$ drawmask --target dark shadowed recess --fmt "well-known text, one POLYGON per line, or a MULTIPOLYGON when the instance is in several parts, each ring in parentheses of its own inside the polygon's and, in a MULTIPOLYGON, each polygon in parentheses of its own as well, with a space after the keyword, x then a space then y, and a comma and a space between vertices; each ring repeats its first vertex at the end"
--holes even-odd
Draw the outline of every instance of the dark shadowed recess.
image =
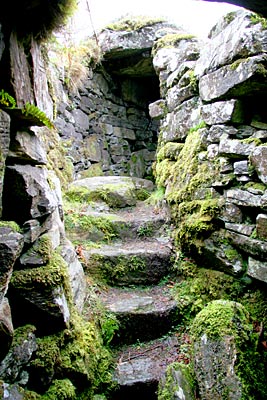
POLYGON ((266 18, 267 18, 267 4, 266 0, 227 0, 229 1, 221 0, 203 0, 205 1, 221 3, 227 3, 246 8, 247 9, 257 13, 261 15, 266 18))

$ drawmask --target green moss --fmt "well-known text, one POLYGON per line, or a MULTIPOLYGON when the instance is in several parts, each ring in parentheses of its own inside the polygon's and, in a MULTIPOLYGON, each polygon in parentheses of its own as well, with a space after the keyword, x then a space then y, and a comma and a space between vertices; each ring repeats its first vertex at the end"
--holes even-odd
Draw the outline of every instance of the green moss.
POLYGON ((70 210, 65 213, 65 226, 67 234, 74 232, 85 232, 89 235, 92 233, 99 231, 103 236, 103 240, 108 242, 117 236, 116 228, 111 219, 107 217, 98 217, 87 215, 77 211, 70 210))
POLYGON ((181 203, 176 207, 173 208, 173 216, 174 220, 179 221, 174 234, 176 242, 183 250, 190 251, 191 245, 201 248, 201 241, 211 234, 215 230, 214 219, 220 214, 223 200, 215 198, 216 199, 199 200, 195 200, 181 203))
POLYGON ((14 331, 13 339, 11 348, 13 348, 21 345, 26 340, 27 340, 29 335, 35 333, 36 329, 33 325, 24 325, 24 326, 16 328, 14 331))
POLYGON ((236 12, 234 11, 232 12, 227 13, 224 17, 224 21, 228 24, 229 24, 234 20, 236 16, 236 12))
POLYGON ((149 193, 146 189, 142 188, 139 188, 141 189, 136 189, 136 196, 137 200, 144 201, 149 198, 150 194, 150 191, 149 193))
POLYGON ((196 36, 189 34, 183 33, 185 34, 168 34, 157 40, 154 45, 152 51, 152 55, 155 56, 155 55, 160 49, 165 48, 177 47, 179 43, 183 40, 190 41, 196 40, 196 36))
POLYGON ((73 329, 65 332, 66 343, 64 347, 61 351, 61 362, 60 369, 63 376, 69 377, 73 376, 73 381, 80 381, 81 377, 84 382, 91 385, 93 391, 102 386, 111 385, 111 376, 110 372, 111 362, 111 357, 109 351, 104 347, 100 333, 93 322, 85 322, 77 315, 73 321, 73 329))
POLYGON ((244 283, 222 272, 198 267, 194 262, 186 257, 180 256, 173 265, 173 272, 179 276, 179 281, 173 286, 172 293, 177 302, 179 313, 183 321, 188 324, 193 319, 197 313, 205 307, 210 301, 222 299, 229 300, 238 300, 244 289, 244 283))
POLYGON ((161 162, 165 160, 163 159, 168 159, 172 161, 176 161, 178 156, 180 153, 184 145, 181 143, 169 142, 160 148, 157 154, 157 162, 161 162))
POLYGON ((252 25, 261 24, 262 29, 267 29, 267 22, 266 18, 261 17, 260 15, 256 14, 253 13, 250 17, 250 20, 252 25))
POLYGON ((238 343, 248 339, 252 330, 252 326, 249 322, 249 315, 246 309, 239 303, 226 300, 215 300, 211 302, 197 314, 191 326, 191 331, 193 340, 197 340, 204 334, 206 334, 208 338, 213 339, 223 338, 225 336, 234 336, 238 343))
POLYGON ((249 144, 253 144, 253 143, 257 146, 261 145, 262 143, 260 139, 258 138, 248 137, 250 138, 248 138, 241 140, 242 143, 249 144))
POLYGON ((110 24, 106 26, 106 29, 109 29, 115 31, 137 31, 147 26, 152 26, 158 23, 166 21, 164 19, 160 18, 155 19, 149 18, 146 16, 133 16, 127 15, 110 24))
POLYGON ((267 394, 266 381, 266 362, 264 354, 258 351, 258 337, 257 333, 253 333, 253 329, 249 313, 240 303, 220 300, 210 302, 203 310, 198 313, 191 327, 192 338, 195 342, 205 333, 210 340, 220 340, 227 336, 233 337, 236 349, 236 359, 234 365, 235 371, 241 383, 242 389, 242 399, 246 400, 255 399, 265 399, 267 394))
POLYGON ((158 400, 174 400, 175 393, 179 392, 179 386, 177 380, 177 375, 180 377, 179 381, 182 385, 183 394, 185 399, 193 399, 195 390, 195 383, 190 367, 181 363, 175 362, 167 366, 165 374, 164 384, 161 383, 159 386, 158 395, 158 400))
POLYGON ((75 387, 69 379, 64 379, 60 380, 54 380, 53 383, 48 390, 42 397, 42 400, 73 400, 77 399, 75 387))
POLYGON ((175 164, 175 162, 167 159, 162 160, 164 161, 158 162, 156 163, 155 168, 156 179, 156 183, 158 187, 166 187, 167 182, 168 180, 172 175, 172 171, 175 164))
POLYGON ((29 291, 33 290, 50 288, 54 288, 59 286, 63 286, 69 293, 69 283, 65 260, 58 254, 54 252, 48 264, 42 267, 30 268, 22 270, 14 271, 11 280, 11 285, 17 289, 21 289, 29 291))
POLYGON ((57 132, 54 130, 49 130, 46 128, 42 128, 40 131, 40 136, 45 146, 47 154, 47 158, 48 162, 46 166, 48 169, 53 171, 60 180, 61 186, 63 191, 67 189, 68 185, 72 182, 73 178, 73 165, 71 161, 67 156, 67 151, 57 132))
POLYGON ((239 59, 237 60, 230 65, 230 69, 232 70, 236 70, 245 60, 246 59, 239 59))
MULTIPOLYGON (((187 136, 184 146, 179 155, 176 162, 169 168, 168 175, 168 193, 167 198, 170 202, 179 203, 184 201, 193 200, 200 188, 209 187, 219 172, 219 167, 215 162, 211 163, 207 161, 200 162, 198 155, 202 150, 202 144, 199 129, 195 130, 192 129, 187 136)), ((158 176, 156 178, 161 180, 161 186, 164 186, 162 180, 166 178, 158 176)))
POLYGON ((51 382, 56 372, 57 365, 59 365, 61 359, 60 356, 60 346, 62 339, 62 333, 55 335, 47 336, 37 339, 37 350, 34 358, 31 362, 31 369, 35 376, 40 377, 42 381, 51 382))
POLYGON ((69 328, 54 335, 38 338, 38 348, 31 363, 31 372, 38 378, 39 384, 37 381, 38 390, 43 390, 39 383, 52 382, 42 398, 46 400, 50 399, 57 400, 67 399, 71 400, 76 398, 83 399, 91 398, 95 391, 109 390, 113 386, 110 373, 112 362, 111 354, 108 349, 104 346, 100 330, 94 321, 87 322, 73 310, 69 328))
POLYGON ((53 248, 51 239, 49 235, 48 234, 44 234, 37 239, 29 250, 25 253, 27 256, 41 258, 43 262, 40 262, 40 264, 44 264, 48 263, 51 259, 53 254, 53 248))
POLYGON ((190 83, 189 84, 191 88, 195 91, 197 91, 198 87, 198 80, 196 76, 194 71, 193 70, 190 70, 189 72, 188 70, 189 80, 190 83))
POLYGON ((134 255, 132 256, 124 256, 116 257, 113 259, 107 259, 103 256, 97 255, 92 254, 88 262, 85 266, 86 270, 93 276, 100 279, 105 282, 112 284, 117 284, 123 277, 131 275, 137 275, 141 273, 146 267, 146 261, 140 257, 134 255))
POLYGON ((165 197, 165 188, 161 186, 159 186, 155 191, 151 193, 149 197, 145 200, 145 203, 150 205, 157 206, 161 204, 165 197))
POLYGON ((244 189, 253 189, 257 191, 261 191, 262 193, 263 194, 266 189, 266 185, 260 182, 249 182, 244 185, 244 189))
POLYGON ((21 233, 21 229, 17 223, 13 221, 0 221, 0 228, 9 228, 14 231, 20 233, 21 233))

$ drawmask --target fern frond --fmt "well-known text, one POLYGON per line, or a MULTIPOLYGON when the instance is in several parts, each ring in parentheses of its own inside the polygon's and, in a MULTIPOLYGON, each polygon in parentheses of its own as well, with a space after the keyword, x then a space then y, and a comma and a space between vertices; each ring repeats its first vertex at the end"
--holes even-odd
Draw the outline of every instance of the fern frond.
POLYGON ((26 116, 32 116, 39 120, 40 121, 46 126, 50 129, 54 128, 54 126, 52 122, 43 111, 42 111, 36 106, 27 102, 22 110, 22 113, 26 116))

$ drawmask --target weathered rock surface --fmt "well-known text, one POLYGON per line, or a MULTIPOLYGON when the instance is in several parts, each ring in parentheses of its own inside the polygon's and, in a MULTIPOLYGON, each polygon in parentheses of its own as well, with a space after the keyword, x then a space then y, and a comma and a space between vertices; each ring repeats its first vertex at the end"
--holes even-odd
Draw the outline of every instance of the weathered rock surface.
POLYGON ((245 344, 250 334, 248 322, 248 314, 241 304, 227 301, 218 300, 210 303, 196 316, 192 326, 192 332, 195 336, 194 351, 194 368, 197 380, 201 398, 210 399, 222 399, 226 396, 230 399, 242 399, 242 384, 239 376, 236 371, 236 367, 238 356, 238 349, 241 343, 245 344), (219 322, 218 315, 224 315, 223 323, 219 322), (239 335, 240 330, 243 332, 239 335), (194 330, 197 329, 197 334, 194 330))
POLYGON ((242 59, 262 53, 266 52, 266 36, 267 32, 260 23, 253 23, 253 19, 251 17, 251 13, 245 10, 241 10, 234 13, 233 18, 222 17, 226 22, 226 26, 224 25, 222 30, 212 37, 212 40, 209 41, 202 50, 196 65, 195 72, 198 76, 201 76, 208 72, 213 71, 224 65, 231 64, 233 60, 242 59))
POLYGON ((100 297, 107 309, 115 315, 119 323, 119 329, 118 334, 114 336, 112 343, 133 343, 137 341, 146 341, 154 339, 167 333, 175 323, 177 319, 177 303, 172 297, 167 287, 161 286, 144 289, 125 289, 111 288, 106 291, 102 292, 100 297))
POLYGON ((115 398, 121 399, 130 398, 136 398, 135 396, 141 396, 146 394, 150 396, 150 398, 157 399, 156 395, 158 382, 164 373, 168 364, 178 356, 179 352, 179 343, 176 337, 168 337, 166 339, 155 341, 143 346, 139 349, 135 347, 127 347, 117 354, 117 366, 114 372, 113 378, 118 385, 118 393, 115 392, 115 398))
POLYGON ((47 170, 29 165, 15 165, 6 168, 5 181, 6 189, 3 196, 4 218, 10 220, 16 221, 17 223, 22 224, 31 219, 35 219, 47 217, 55 210, 58 205, 58 203, 55 192, 50 189, 48 178, 49 176, 47 170), (18 203, 21 207, 17 207, 18 203))
POLYGON ((172 253, 171 246, 168 239, 150 239, 144 243, 142 240, 125 243, 117 242, 112 245, 104 245, 99 248, 84 251, 84 256, 86 260, 85 272, 94 275, 103 277, 110 283, 115 284, 120 286, 157 284, 162 278, 168 274, 171 262, 171 257, 172 253))
POLYGON ((10 306, 7 298, 5 298, 1 301, 0 306, 0 338, 1 344, 0 357, 0 361, 4 358, 9 350, 10 346, 12 342, 14 330, 13 329, 12 319, 10 306))
POLYGON ((91 196, 91 200, 104 200, 112 207, 116 207, 123 208, 121 207, 131 206, 135 205, 138 199, 138 192, 143 190, 149 192, 153 190, 154 186, 152 182, 148 180, 143 179, 134 177, 118 176, 109 176, 105 177, 97 177, 87 178, 79 180, 74 181, 71 186, 78 187, 86 188, 88 192, 88 197, 91 196))

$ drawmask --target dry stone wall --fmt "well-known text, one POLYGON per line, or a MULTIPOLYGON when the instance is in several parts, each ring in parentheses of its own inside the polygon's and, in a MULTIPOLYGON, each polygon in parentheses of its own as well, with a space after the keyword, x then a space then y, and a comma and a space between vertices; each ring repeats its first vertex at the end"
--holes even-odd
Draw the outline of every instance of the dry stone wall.
POLYGON ((267 282, 266 277, 266 177, 267 117, 265 105, 267 88, 266 51, 267 32, 265 22, 246 10, 226 15, 214 28, 207 43, 203 46, 199 45, 199 57, 192 60, 195 50, 191 39, 184 39, 171 48, 155 46, 154 66, 159 76, 162 90, 162 99, 149 105, 151 118, 160 118, 160 131, 155 170, 158 184, 166 188, 166 196, 172 208, 177 230, 176 241, 181 250, 194 256, 205 266, 239 276, 245 274, 260 281, 267 282), (173 63, 174 54, 179 63, 173 63))

